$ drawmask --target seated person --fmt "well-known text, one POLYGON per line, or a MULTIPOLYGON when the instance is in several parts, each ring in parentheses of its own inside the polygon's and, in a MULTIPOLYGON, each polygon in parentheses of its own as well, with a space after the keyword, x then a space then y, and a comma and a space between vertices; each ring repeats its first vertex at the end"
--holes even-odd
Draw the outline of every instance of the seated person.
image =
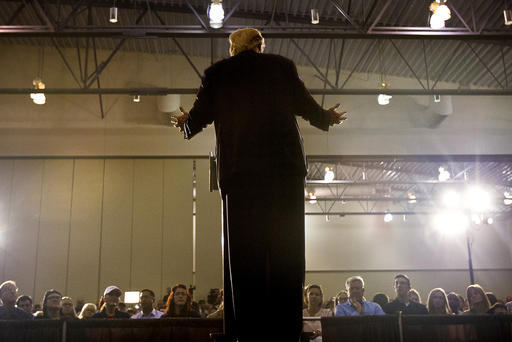
POLYGON ((491 305, 489 300, 485 293, 485 292, 481 286, 477 284, 467 286, 467 297, 469 305, 469 310, 464 311, 463 315, 478 315, 487 314, 491 313, 491 305))
POLYGON ((27 295, 21 295, 23 296, 19 296, 16 301, 16 307, 25 311, 31 314, 32 316, 33 308, 33 301, 31 297, 27 295))
POLYGON ((420 295, 419 292, 415 289, 411 288, 408 293, 409 300, 414 302, 422 304, 422 300, 420 295))
POLYGON ((144 289, 140 291, 139 300, 141 311, 131 316, 132 319, 155 319, 160 318, 163 314, 162 312, 157 310, 154 308, 155 298, 155 294, 152 290, 148 289, 144 289))
POLYGON ((79 315, 78 316, 79 319, 87 319, 92 318, 93 315, 97 312, 97 308, 95 304, 93 303, 86 303, 82 308, 82 309, 79 315))
POLYGON ((342 304, 337 305, 335 309, 335 316, 348 316, 371 315, 383 315, 385 314, 381 307, 376 303, 365 301, 363 297, 364 293, 364 281, 362 277, 358 276, 354 276, 347 279, 346 283, 346 287, 348 295, 348 301, 342 304))
POLYGON ((33 315, 15 306, 17 291, 18 291, 15 281, 10 280, 3 282, 0 286, 0 298, 3 304, 0 308, 0 320, 33 320, 33 315))
MULTIPOLYGON (((312 284, 306 287, 306 300, 307 308, 303 309, 303 317, 329 317, 333 315, 332 311, 329 309, 322 308, 323 300, 323 291, 319 285, 312 284)), ((321 341, 321 332, 321 321, 304 321, 303 331, 308 333, 312 333, 310 339, 314 341, 321 341)))
POLYGON ((62 318, 61 312, 62 304, 62 294, 58 291, 54 289, 51 289, 46 291, 43 297, 42 310, 43 311, 39 311, 34 314, 35 319, 47 319, 58 320, 62 318))
POLYGON ((192 306, 192 297, 184 284, 176 284, 172 289, 167 301, 167 304, 165 312, 162 318, 181 317, 188 317, 199 318, 201 317, 198 311, 194 310, 192 306))
POLYGON ((451 315, 452 313, 450 308, 447 296, 445 292, 442 288, 436 288, 431 290, 428 296, 427 303, 427 307, 429 314, 438 315, 451 315))
POLYGON ((395 292, 397 296, 394 300, 390 302, 383 307, 384 312, 388 314, 395 314, 401 312, 406 315, 415 314, 428 314, 428 311, 425 305, 409 300, 409 292, 411 288, 410 280, 405 274, 399 274, 394 277, 394 286, 395 292))

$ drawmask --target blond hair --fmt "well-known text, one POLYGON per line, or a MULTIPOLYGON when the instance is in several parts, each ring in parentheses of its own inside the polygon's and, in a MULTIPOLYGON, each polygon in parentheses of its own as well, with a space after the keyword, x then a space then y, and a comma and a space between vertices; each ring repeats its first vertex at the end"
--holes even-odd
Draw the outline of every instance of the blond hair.
POLYGON ((264 48, 264 39, 260 31, 256 29, 252 28, 241 28, 230 34, 229 38, 230 44, 230 55, 234 56, 244 51, 249 50, 254 50, 256 47, 262 53, 264 48))

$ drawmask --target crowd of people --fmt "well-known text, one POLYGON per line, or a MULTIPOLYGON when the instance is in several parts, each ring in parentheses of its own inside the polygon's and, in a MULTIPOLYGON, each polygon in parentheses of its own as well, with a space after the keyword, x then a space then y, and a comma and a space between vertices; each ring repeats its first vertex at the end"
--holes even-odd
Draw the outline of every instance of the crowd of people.
MULTIPOLYGON (((119 287, 112 285, 106 288, 97 305, 93 303, 74 302, 71 298, 54 289, 45 292, 41 304, 35 304, 29 295, 18 295, 18 289, 14 281, 10 280, 0 284, 0 298, 3 304, 0 308, 0 320, 63 319, 154 319, 180 317, 203 318, 223 318, 223 292, 218 289, 211 289, 206 300, 193 301, 193 290, 182 283, 167 289, 167 293, 162 299, 157 300, 154 292, 150 289, 139 290, 139 303, 131 308, 121 301, 122 292, 119 287)), ((394 277, 395 298, 391 300, 385 293, 376 293, 370 302, 365 297, 365 283, 363 277, 355 276, 346 279, 345 289, 329 300, 324 301, 322 287, 317 284, 308 285, 304 290, 303 318, 336 316, 380 315, 402 313, 408 315, 453 315, 508 314, 512 313, 512 296, 500 300, 491 292, 487 292, 478 284, 469 285, 466 290, 465 297, 454 292, 447 293, 443 288, 432 288, 424 304, 418 291, 412 288, 410 278, 404 274, 399 274, 394 277)), ((310 333, 310 338, 314 340, 321 337, 321 325, 319 320, 304 320, 304 332, 310 333)))

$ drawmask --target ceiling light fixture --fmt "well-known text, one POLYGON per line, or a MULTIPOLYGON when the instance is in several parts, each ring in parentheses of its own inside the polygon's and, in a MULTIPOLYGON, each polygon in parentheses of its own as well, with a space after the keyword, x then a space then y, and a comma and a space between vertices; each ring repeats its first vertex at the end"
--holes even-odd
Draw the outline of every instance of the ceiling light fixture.
POLYGON ((334 171, 333 173, 333 168, 329 167, 326 167, 325 169, 324 180, 329 182, 334 180, 335 176, 334 171))
POLYGON ((391 213, 387 212, 384 216, 384 222, 387 223, 391 222, 393 219, 393 217, 391 213))
POLYGON ((445 167, 444 166, 440 166, 438 170, 439 172, 438 180, 441 182, 443 182, 449 180, 451 176, 449 171, 445 169, 445 167))
POLYGON ((115 5, 115 0, 114 3, 112 7, 110 7, 109 18, 109 22, 112 23, 117 23, 118 21, 118 9, 115 5))
MULTIPOLYGON (((30 96, 34 103, 40 105, 45 104, 46 100, 45 94, 43 93, 31 93, 30 96)), ((35 89, 45 89, 45 85, 40 78, 35 78, 32 83, 35 89)))
POLYGON ((309 203, 312 204, 316 204, 317 202, 317 198, 314 192, 310 192, 309 195, 309 203))
POLYGON ((141 99, 140 95, 135 95, 133 99, 133 102, 139 103, 141 99))
MULTIPOLYGON (((377 98, 379 106, 380 105, 386 105, 390 103, 390 99, 393 97, 390 95, 389 95, 382 93, 383 94, 379 94, 377 98)), ((380 89, 384 90, 389 88, 389 84, 385 82, 382 82, 380 85, 380 89)))
POLYGON ((445 22, 451 18, 451 12, 446 4, 446 0, 436 0, 431 3, 429 9, 433 13, 430 18, 430 27, 433 29, 441 29, 445 27, 445 22))
POLYGON ((434 102, 437 103, 441 102, 441 96, 439 95, 434 95, 434 102))
POLYGON ((217 29, 222 27, 223 26, 224 14, 224 10, 222 4, 222 0, 212 0, 211 3, 208 8, 208 16, 210 20, 210 27, 217 29))
POLYGON ((311 23, 314 24, 319 24, 319 10, 317 9, 311 9, 311 23))
POLYGON ((503 11, 504 17, 504 21, 505 25, 509 26, 512 25, 512 10, 508 9, 506 9, 503 11))

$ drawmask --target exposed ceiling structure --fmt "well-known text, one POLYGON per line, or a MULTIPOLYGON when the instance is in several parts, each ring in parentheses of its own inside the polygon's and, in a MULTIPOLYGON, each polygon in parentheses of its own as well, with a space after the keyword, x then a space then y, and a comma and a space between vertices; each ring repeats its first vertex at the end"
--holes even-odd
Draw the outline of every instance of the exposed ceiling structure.
MULTIPOLYGON (((65 47, 112 50, 111 56, 100 63, 85 81, 78 80, 78 71, 74 71, 79 87, 75 89, 47 89, 57 93, 108 93, 108 90, 96 89, 94 82, 119 50, 136 51, 161 54, 183 54, 198 72, 188 56, 207 57, 214 61, 227 56, 227 35, 239 27, 253 26, 262 30, 267 42, 267 52, 285 55, 299 64, 315 68, 318 78, 324 81, 324 89, 315 89, 313 93, 338 94, 376 94, 380 89, 345 89, 353 73, 371 73, 417 79, 417 86, 410 89, 390 89, 389 94, 481 94, 510 95, 508 71, 512 65, 512 31, 503 21, 504 2, 500 1, 474 0, 450 0, 446 2, 453 15, 444 28, 435 30, 428 26, 430 14, 428 0, 227 0, 223 1, 225 13, 224 26, 219 29, 210 29, 206 13, 210 0, 101 0, 97 1, 43 0, 8 0, 0 3, 0 44, 47 45, 57 50, 65 47), (109 23, 109 8, 115 4, 119 12, 119 21, 115 24, 109 23), (319 24, 312 25, 310 11, 314 8, 319 10, 319 24), (438 82, 449 82, 457 86, 446 89, 440 87, 438 82), (349 71, 348 78, 342 71, 349 71)), ((177 89, 138 89, 139 94, 177 93, 177 89)), ((136 89, 113 89, 111 93, 134 93, 136 89)), ((28 90, 2 89, 2 93, 30 92, 28 90)), ((181 89, 181 93, 194 93, 196 89, 181 89)))
POLYGON ((454 209, 475 212, 482 210, 480 220, 484 221, 490 218, 506 220, 512 212, 512 156, 496 155, 473 156, 469 155, 440 155, 386 156, 315 156, 308 158, 309 168, 306 187, 306 200, 314 204, 307 211, 309 215, 341 216, 356 215, 384 215, 389 212, 394 215, 433 215, 445 209, 454 209), (471 202, 480 200, 489 201, 479 209, 471 208, 471 202), (447 192, 455 192, 459 198, 447 199, 453 203, 445 203, 447 192), (333 171, 331 179, 326 180, 326 168, 333 171), (477 190, 477 198, 467 198, 468 193, 477 190), (440 177, 440 168, 444 168, 445 175, 440 177))

